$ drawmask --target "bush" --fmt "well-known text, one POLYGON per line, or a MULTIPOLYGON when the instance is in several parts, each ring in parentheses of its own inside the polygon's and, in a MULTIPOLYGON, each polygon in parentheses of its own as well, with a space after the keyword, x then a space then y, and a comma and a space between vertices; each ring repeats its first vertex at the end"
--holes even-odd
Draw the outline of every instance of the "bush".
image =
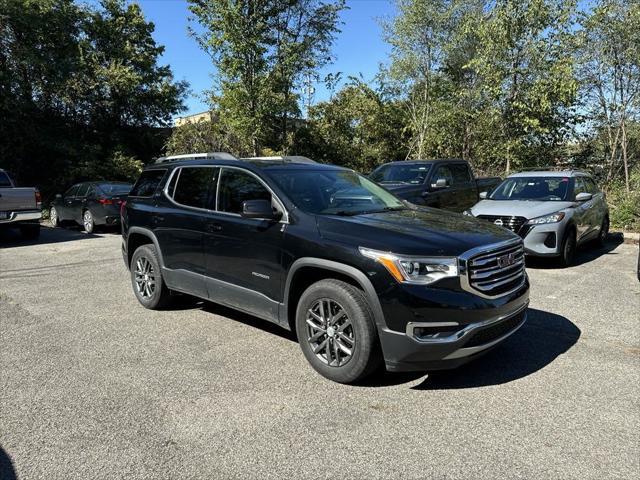
POLYGON ((606 189, 608 202, 610 210, 610 221, 612 227, 625 230, 640 231, 640 165, 630 172, 630 192, 626 191, 623 181, 617 181, 609 185, 606 189))

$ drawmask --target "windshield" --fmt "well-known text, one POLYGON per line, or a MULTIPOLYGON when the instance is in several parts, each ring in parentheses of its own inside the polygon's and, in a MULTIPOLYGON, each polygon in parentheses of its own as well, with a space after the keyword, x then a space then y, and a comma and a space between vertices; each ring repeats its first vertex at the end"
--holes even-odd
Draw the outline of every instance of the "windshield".
POLYGON ((270 171, 269 174, 280 187, 299 208, 307 213, 331 215, 353 215, 405 209, 404 203, 393 195, 366 178, 352 171, 342 170, 308 170, 282 170, 270 171))
POLYGON ((568 197, 569 185, 569 177, 514 177, 505 179, 491 194, 488 198, 492 200, 524 200, 547 201, 566 201, 568 197))
POLYGON ((123 195, 127 194, 131 191, 132 185, 130 184, 122 184, 118 183, 116 184, 100 184, 99 187, 102 192, 108 195, 123 195))
POLYGON ((370 177, 375 182, 383 184, 386 183, 396 183, 419 184, 424 183, 430 168, 430 165, 414 164, 404 164, 400 162, 398 163, 384 165, 373 171, 370 177))

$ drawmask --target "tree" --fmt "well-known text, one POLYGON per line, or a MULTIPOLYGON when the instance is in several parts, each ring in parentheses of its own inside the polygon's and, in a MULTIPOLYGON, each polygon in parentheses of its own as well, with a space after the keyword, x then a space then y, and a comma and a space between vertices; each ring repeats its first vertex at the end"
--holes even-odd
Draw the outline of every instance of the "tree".
POLYGON ((187 84, 174 81, 169 67, 160 65, 159 60, 163 50, 153 39, 153 24, 146 21, 137 5, 126 5, 124 0, 105 0, 96 8, 79 5, 70 0, 0 0, 0 117, 0 165, 14 171, 21 182, 39 186, 46 197, 70 183, 96 175, 128 178, 135 175, 141 161, 160 153, 162 129, 181 108, 187 84))
POLYGON ((316 0, 190 0, 190 9, 204 31, 192 29, 192 33, 205 51, 211 56, 218 77, 212 95, 213 109, 219 112, 223 128, 242 140, 244 152, 258 155, 265 145, 286 151, 291 117, 300 116, 298 90, 301 75, 317 70, 330 60, 329 50, 337 31, 338 13, 344 6, 343 0, 327 3, 316 0))
POLYGON ((604 0, 591 11, 582 15, 582 29, 577 33, 579 70, 585 105, 592 128, 606 132, 606 151, 607 178, 609 182, 619 170, 620 157, 624 174, 626 191, 630 191, 629 124, 640 117, 640 3, 621 0, 604 0))

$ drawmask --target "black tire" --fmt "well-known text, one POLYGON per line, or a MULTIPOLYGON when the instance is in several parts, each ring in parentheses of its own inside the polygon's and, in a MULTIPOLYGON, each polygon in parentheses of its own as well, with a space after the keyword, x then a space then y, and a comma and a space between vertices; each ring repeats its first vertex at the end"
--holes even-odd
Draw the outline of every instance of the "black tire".
MULTIPOLYGON (((334 279, 325 279, 311 285, 301 296, 296 311, 296 331, 302 351, 313 368, 324 377, 339 383, 353 383, 363 379, 375 371, 382 363, 382 356, 372 311, 365 295, 361 290, 346 282, 334 279), (330 327, 318 321, 325 326, 324 335, 321 328, 307 326, 309 311, 323 302, 329 302, 329 312, 335 306, 334 312, 342 310, 346 315, 338 319, 335 313, 335 323, 330 327), (320 336, 315 347, 321 345, 323 336, 327 343, 318 353, 314 353, 314 347, 311 342, 310 331, 317 332, 320 336), (354 339, 350 349, 351 355, 345 359, 347 354, 341 348, 348 345, 347 335, 354 339), (330 354, 334 356, 333 366, 327 362, 327 346, 330 354), (340 355, 344 355, 343 362, 340 361, 340 355), (335 346, 334 351, 330 345, 335 346)), ((333 316, 332 312, 327 316, 333 316)))
POLYGON ((161 309, 169 304, 171 295, 163 280, 160 265, 155 247, 152 243, 138 247, 132 257, 130 268, 131 281, 134 293, 139 302, 146 308, 154 310, 161 309), (148 282, 150 279, 154 282, 153 289, 149 284, 145 287, 138 282, 148 282), (151 268, 147 270, 145 262, 148 262, 151 268), (143 277, 146 270, 148 277, 143 277))
POLYGON ((25 239, 30 240, 34 240, 40 237, 40 224, 29 224, 27 225, 22 225, 19 227, 21 234, 25 239))
POLYGON ((58 215, 55 206, 51 206, 49 213, 49 215, 50 225, 54 228, 59 227, 61 223, 58 215))
POLYGON ((86 233, 90 234, 94 232, 95 230, 95 221, 93 215, 91 211, 87 209, 87 210, 83 211, 83 227, 86 233))
POLYGON ((562 242, 560 255, 559 262, 562 267, 569 267, 573 262, 575 254, 577 244, 576 233, 575 229, 571 228, 566 231, 566 232, 562 242))
POLYGON ((596 240, 596 244, 601 247, 605 246, 608 235, 610 223, 609 225, 609 217, 605 216, 602 223, 598 236, 596 240))

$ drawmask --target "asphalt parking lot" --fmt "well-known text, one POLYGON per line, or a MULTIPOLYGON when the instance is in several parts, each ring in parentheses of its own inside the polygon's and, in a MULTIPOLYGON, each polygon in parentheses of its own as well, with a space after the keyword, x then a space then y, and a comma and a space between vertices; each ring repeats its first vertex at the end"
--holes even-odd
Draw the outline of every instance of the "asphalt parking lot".
POLYGON ((640 286, 635 274, 638 246, 612 242, 604 249, 579 251, 576 265, 562 271, 545 262, 531 262, 528 269, 532 285, 529 322, 494 352, 457 371, 428 375, 379 374, 362 386, 343 386, 324 379, 311 369, 291 335, 275 326, 212 304, 181 300, 172 311, 148 312, 136 302, 120 254, 120 236, 112 233, 89 235, 73 230, 43 229, 39 242, 27 243, 11 235, 0 238, 0 479, 231 478, 638 478, 640 471, 640 286))

